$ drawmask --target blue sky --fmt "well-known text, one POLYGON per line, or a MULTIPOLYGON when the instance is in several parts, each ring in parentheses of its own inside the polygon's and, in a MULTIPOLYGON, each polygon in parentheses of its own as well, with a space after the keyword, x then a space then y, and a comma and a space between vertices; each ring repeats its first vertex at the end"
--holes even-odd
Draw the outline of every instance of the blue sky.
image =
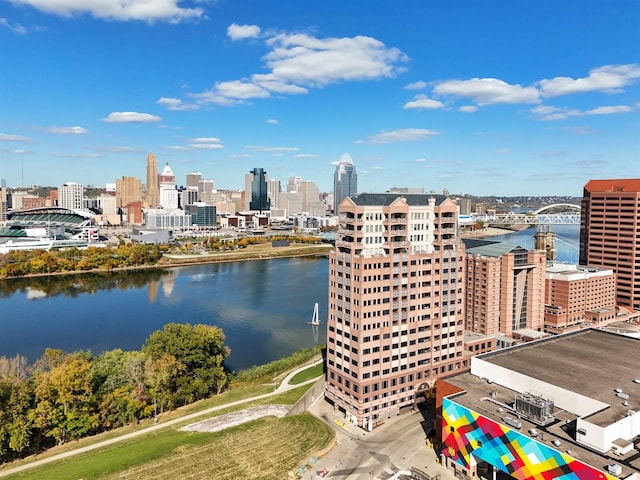
POLYGON ((359 191, 383 191, 396 186, 481 195, 579 195, 589 178, 640 177, 640 1, 598 1, 364 1, 128 0, 0 0, 0 175, 10 187, 25 184, 57 185, 69 181, 101 186, 122 176, 135 176, 145 181, 146 152, 155 152, 160 167, 168 161, 181 184, 189 171, 199 171, 220 189, 243 189, 245 173, 257 166, 284 182, 293 175, 316 181, 322 191, 331 191, 335 161, 349 152, 358 171, 359 191))

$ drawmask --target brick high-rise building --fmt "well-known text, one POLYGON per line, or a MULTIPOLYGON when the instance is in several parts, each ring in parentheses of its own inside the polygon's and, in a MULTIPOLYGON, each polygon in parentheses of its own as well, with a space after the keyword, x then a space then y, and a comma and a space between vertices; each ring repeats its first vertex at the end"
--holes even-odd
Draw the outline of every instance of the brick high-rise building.
POLYGON ((590 180, 584 187, 582 205, 580 239, 580 254, 579 263, 583 265, 613 269, 616 274, 616 302, 640 312, 640 179, 611 179, 609 180, 590 180))
POLYGON ((326 397, 354 423, 369 428, 381 419, 398 412, 400 408, 414 405, 417 391, 432 387, 436 378, 451 375, 467 368, 467 362, 463 354, 464 326, 464 247, 457 235, 457 206, 453 200, 437 195, 362 194, 345 198, 339 208, 339 231, 335 249, 330 253, 327 376, 326 397))
POLYGON ((140 180, 134 177, 124 176, 116 180, 116 207, 120 208, 124 208, 130 203, 142 201, 142 184, 140 180))
POLYGON ((520 330, 528 330, 543 331, 544 303, 545 253, 537 250, 530 251, 513 243, 477 240, 465 240, 466 250, 466 322, 465 326, 467 330, 484 335, 500 334, 511 337, 520 330))

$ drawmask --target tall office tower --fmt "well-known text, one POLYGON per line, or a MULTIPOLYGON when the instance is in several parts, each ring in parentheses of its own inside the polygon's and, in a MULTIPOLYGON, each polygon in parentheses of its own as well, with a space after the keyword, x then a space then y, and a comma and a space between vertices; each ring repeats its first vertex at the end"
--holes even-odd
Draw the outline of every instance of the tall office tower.
POLYGON ((278 196, 281 192, 281 184, 279 180, 273 179, 268 180, 268 197, 272 208, 279 208, 278 196))
POLYGON ((83 206, 84 188, 82 184, 72 182, 68 182, 58 187, 58 206, 62 208, 83 210, 83 206))
POLYGON ((129 203, 142 201, 142 184, 140 180, 134 177, 127 177, 123 176, 122 178, 116 180, 116 206, 119 208, 125 207, 129 203))
POLYGON ((162 172, 158 175, 158 179, 160 198, 160 205, 166 209, 177 209, 179 206, 179 194, 175 184, 175 176, 167 162, 162 172))
POLYGON ((202 174, 199 172, 191 172, 186 175, 186 187, 195 187, 197 190, 200 186, 200 182, 202 179, 202 174))
POLYGON ((466 247, 466 294, 465 329, 483 335, 492 335, 501 334, 507 337, 532 337, 527 330, 542 332, 544 324, 544 285, 546 261, 544 252, 536 250, 528 250, 512 243, 475 240, 464 240, 466 247))
POLYGON ((355 167, 351 158, 348 154, 344 153, 340 158, 334 174, 334 202, 333 206, 334 214, 338 214, 338 208, 343 199, 356 194, 357 192, 357 176, 355 167))
POLYGON ((247 175, 251 177, 244 177, 246 178, 250 178, 249 187, 245 194, 250 198, 249 203, 249 210, 261 212, 270 210, 270 203, 268 197, 268 192, 267 183, 268 179, 267 172, 262 168, 255 168, 247 175))
POLYGON ((154 153, 149 153, 147 157, 147 163, 146 196, 145 198, 147 206, 152 208, 157 207, 160 203, 157 162, 154 153))
POLYGON ((326 215, 326 208, 320 197, 320 192, 315 182, 306 180, 303 180, 299 183, 298 190, 302 196, 302 207, 303 211, 307 212, 312 216, 322 216, 326 215))
POLYGON ((640 308, 640 179, 611 179, 609 180, 590 180, 584 187, 581 216, 580 245, 579 263, 583 265, 613 269, 616 274, 616 302, 639 312, 640 308))
POLYGON ((457 236, 457 206, 453 200, 437 195, 360 194, 345 200, 340 207, 338 238, 335 249, 329 254, 329 299, 326 397, 354 423, 369 428, 381 419, 398 412, 400 408, 414 405, 417 391, 433 387, 437 378, 452 375, 468 368, 468 361, 463 355, 464 321, 464 246, 457 236))

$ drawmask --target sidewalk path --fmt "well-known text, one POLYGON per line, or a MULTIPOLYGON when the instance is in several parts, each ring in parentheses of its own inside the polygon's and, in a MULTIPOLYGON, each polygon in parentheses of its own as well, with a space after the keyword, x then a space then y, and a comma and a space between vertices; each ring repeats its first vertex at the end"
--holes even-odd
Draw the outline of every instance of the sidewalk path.
POLYGON ((220 410, 250 402, 270 397, 301 386, 316 382, 317 378, 293 385, 289 383, 292 377, 298 373, 318 364, 322 362, 321 359, 290 372, 272 392, 228 403, 186 415, 140 430, 116 437, 83 447, 49 457, 5 470, 0 470, 0 478, 7 476, 63 459, 102 448, 106 446, 110 445, 153 432, 160 429, 164 428, 212 413, 220 410))

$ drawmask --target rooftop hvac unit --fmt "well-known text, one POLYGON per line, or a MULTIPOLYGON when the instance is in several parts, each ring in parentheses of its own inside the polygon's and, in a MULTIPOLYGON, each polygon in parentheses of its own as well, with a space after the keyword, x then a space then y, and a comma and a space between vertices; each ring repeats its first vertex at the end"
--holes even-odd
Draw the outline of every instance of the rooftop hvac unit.
POLYGON ((533 423, 540 425, 546 425, 550 423, 554 420, 553 412, 554 408, 554 404, 553 400, 527 392, 523 393, 517 393, 515 399, 515 411, 519 414, 517 415, 529 420, 533 423))
POLYGON ((509 417, 506 416, 502 418, 502 419, 505 424, 514 428, 519 429, 523 426, 522 425, 520 421, 516 419, 509 417))
POLYGON ((629 395, 623 392, 619 392, 615 394, 617 395, 616 396, 620 398, 625 399, 625 400, 629 398, 629 395))
POLYGON ((619 465, 615 463, 611 463, 613 464, 609 464, 607 467, 608 472, 612 474, 613 475, 620 475, 622 472, 622 467, 619 465))

